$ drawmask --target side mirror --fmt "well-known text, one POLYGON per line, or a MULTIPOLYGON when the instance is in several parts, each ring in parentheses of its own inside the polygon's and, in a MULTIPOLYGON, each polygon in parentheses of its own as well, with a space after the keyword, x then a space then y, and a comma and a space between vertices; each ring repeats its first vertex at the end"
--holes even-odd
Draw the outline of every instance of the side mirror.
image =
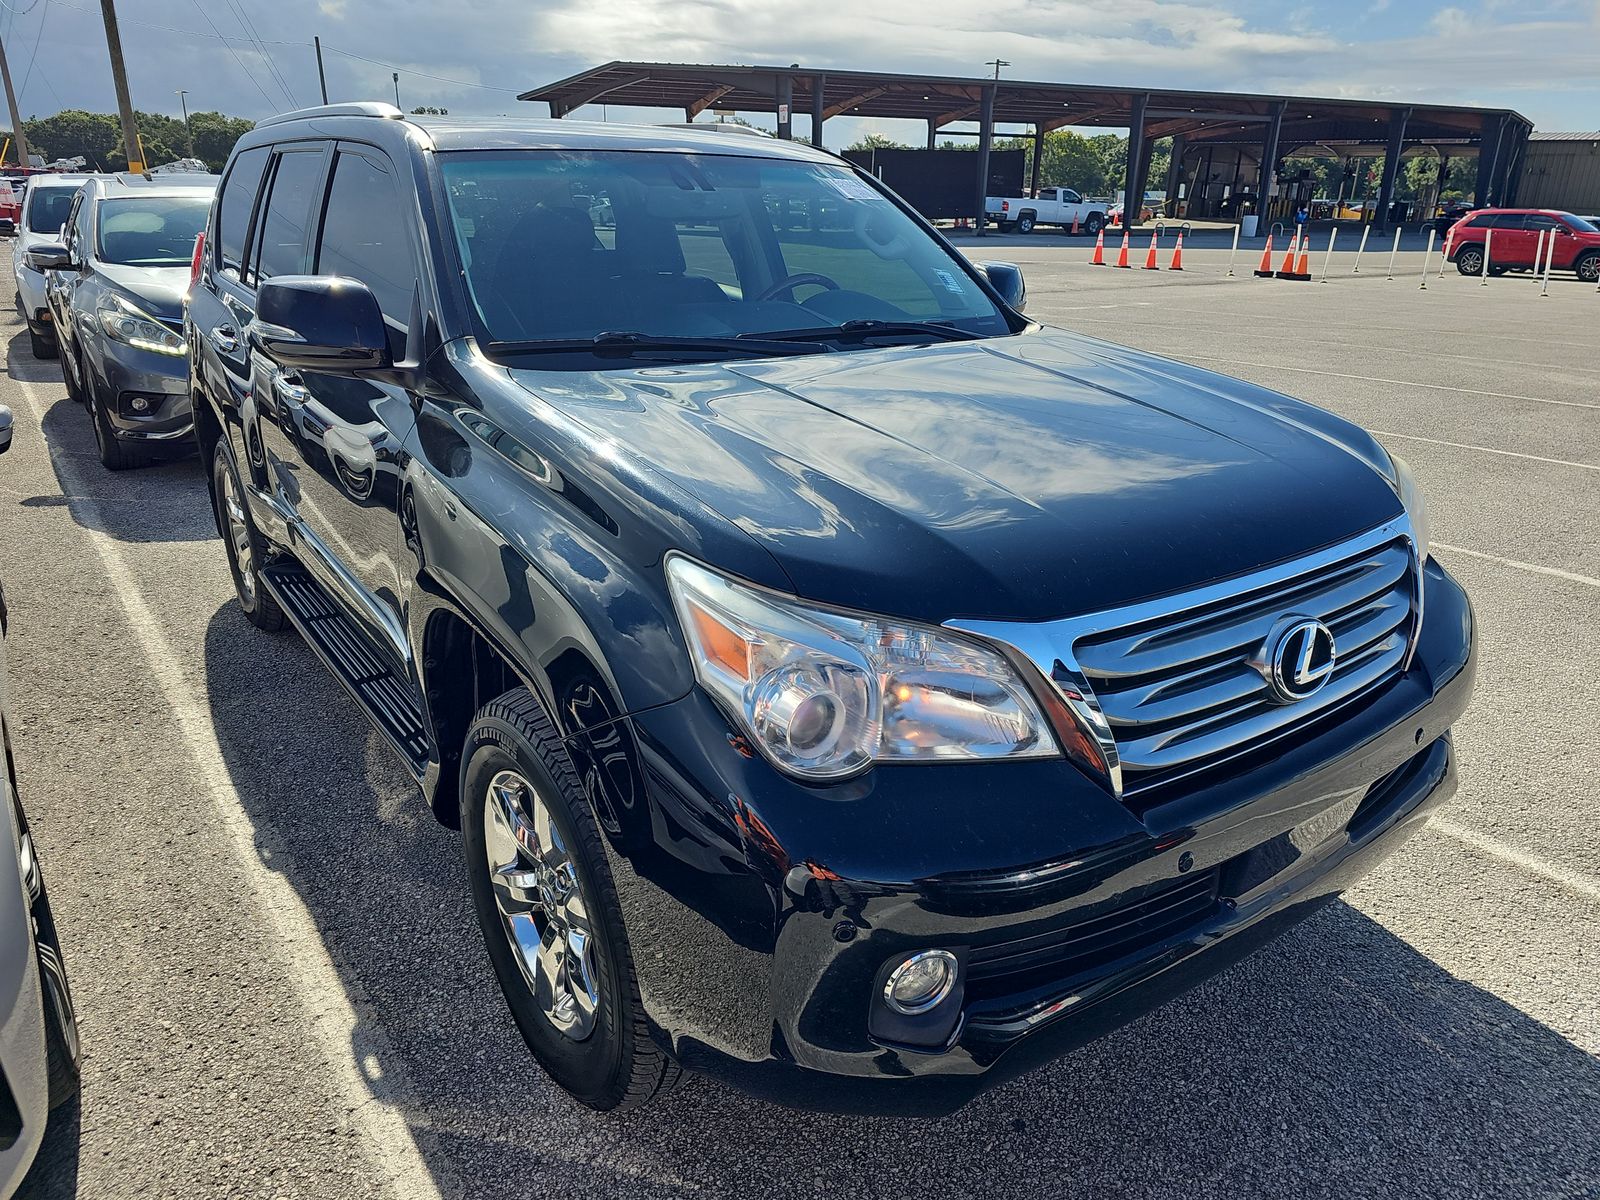
POLYGON ((69 251, 65 245, 58 243, 41 243, 26 251, 26 259, 29 266, 38 271, 58 270, 71 268, 71 261, 69 251))
POLYGON ((996 262, 982 262, 977 265, 1006 304, 1018 312, 1025 312, 1027 300, 1026 288, 1021 269, 1015 264, 996 262))
POLYGON ((281 367, 344 375, 392 367, 387 330, 378 303, 367 285, 354 279, 328 276, 284 276, 262 282, 257 293, 255 318, 248 327, 249 342, 281 367))
POLYGON ((13 438, 14 417, 12 411, 8 406, 0 405, 0 454, 5 453, 11 446, 13 438))

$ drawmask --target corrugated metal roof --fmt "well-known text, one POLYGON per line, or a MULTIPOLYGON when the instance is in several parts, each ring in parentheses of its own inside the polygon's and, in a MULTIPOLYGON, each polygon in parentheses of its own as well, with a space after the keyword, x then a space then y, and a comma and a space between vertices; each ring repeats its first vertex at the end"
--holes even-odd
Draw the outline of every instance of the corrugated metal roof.
POLYGON ((1600 131, 1582 132, 1550 132, 1536 131, 1530 134, 1530 141, 1600 141, 1600 131))

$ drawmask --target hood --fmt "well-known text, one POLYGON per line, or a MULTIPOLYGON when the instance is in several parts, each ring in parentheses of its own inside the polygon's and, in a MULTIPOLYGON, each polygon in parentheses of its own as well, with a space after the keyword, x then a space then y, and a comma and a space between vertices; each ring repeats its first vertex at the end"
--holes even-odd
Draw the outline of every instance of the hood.
POLYGON ((182 322, 184 298, 189 284, 190 270, 189 266, 169 267, 137 267, 96 263, 95 271, 152 316, 169 321, 182 322))
POLYGON ((802 596, 838 605, 932 621, 965 618, 1041 620, 1094 611, 1244 573, 1332 544, 1394 518, 1402 509, 1383 452, 1367 434, 1323 411, 1234 379, 1060 331, 1040 330, 1009 338, 720 364, 701 364, 577 375, 515 370, 513 378, 734 523, 769 550, 802 596))

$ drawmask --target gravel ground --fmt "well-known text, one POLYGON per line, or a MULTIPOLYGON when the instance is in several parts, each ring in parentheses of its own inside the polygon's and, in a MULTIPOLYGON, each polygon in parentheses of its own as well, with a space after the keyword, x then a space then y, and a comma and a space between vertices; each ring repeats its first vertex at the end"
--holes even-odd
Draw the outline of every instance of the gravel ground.
POLYGON ((1458 730, 1462 792, 1434 824, 1339 903, 1216 980, 1093 1046, 934 1122, 834 1118, 788 1112, 697 1080, 644 1114, 604 1119, 571 1106, 534 1069, 497 994, 466 897, 457 836, 436 827, 365 720, 295 636, 259 634, 239 618, 194 461, 116 476, 99 468, 84 411, 65 399, 55 364, 33 361, 14 320, 0 399, 18 414, 15 447, 0 464, 0 558, 12 610, 13 736, 21 787, 50 878, 79 1004, 87 1056, 81 1109, 58 1122, 26 1196, 801 1196, 1600 1196, 1600 843, 1593 837, 1600 756, 1600 365, 1592 355, 1600 296, 1570 280, 1553 280, 1548 299, 1527 279, 1417 281, 1421 254, 1402 252, 1398 279, 1384 280, 1385 252, 1354 277, 1343 253, 1327 285, 1252 280, 1247 251, 1226 280, 1227 249, 1188 249, 1183 275, 1091 269, 1086 241, 1043 234, 971 243, 973 256, 1015 259, 1027 269, 1034 316, 1286 389, 1369 425, 1412 463, 1432 502, 1438 556, 1471 590, 1483 637, 1478 700, 1458 730))

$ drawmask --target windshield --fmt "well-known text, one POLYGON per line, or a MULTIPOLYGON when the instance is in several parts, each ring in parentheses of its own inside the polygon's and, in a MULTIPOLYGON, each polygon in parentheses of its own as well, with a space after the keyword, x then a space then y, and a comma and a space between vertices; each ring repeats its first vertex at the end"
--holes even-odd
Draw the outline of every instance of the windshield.
POLYGON ((1568 213, 1560 213, 1560 218, 1577 231, 1585 233, 1600 233, 1600 228, 1588 219, 1568 213))
POLYGON ((96 237, 98 258, 104 263, 145 267, 188 266, 192 259, 195 240, 205 223, 212 196, 208 191, 194 196, 160 196, 109 199, 100 202, 96 237))
POLYGON ((884 195, 844 166, 763 158, 676 153, 515 151, 440 155, 454 229, 482 336, 489 344, 580 339, 621 332, 652 338, 739 338, 838 328, 849 322, 934 323, 958 334, 993 337, 1012 330, 968 270, 884 195))
POLYGON ((35 186, 28 208, 27 228, 30 232, 44 234, 57 234, 65 223, 74 197, 78 193, 79 187, 63 187, 43 188, 35 186))

